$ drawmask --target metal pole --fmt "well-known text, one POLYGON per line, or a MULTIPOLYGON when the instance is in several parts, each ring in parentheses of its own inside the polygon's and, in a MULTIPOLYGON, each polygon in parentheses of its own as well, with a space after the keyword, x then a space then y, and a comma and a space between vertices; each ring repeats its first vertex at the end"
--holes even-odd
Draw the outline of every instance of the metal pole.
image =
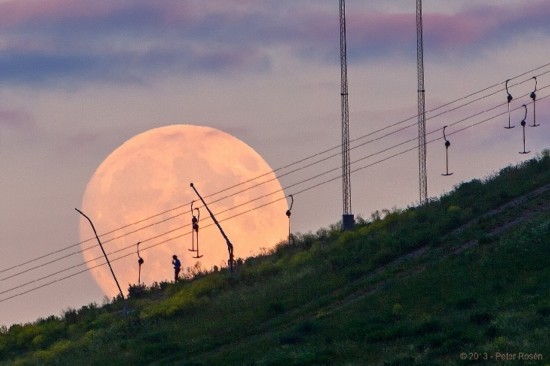
POLYGON ((142 265, 144 262, 143 258, 141 258, 139 251, 139 246, 141 242, 138 242, 137 245, 138 264, 139 265, 138 272, 138 285, 141 285, 141 269, 142 265))
POLYGON ((418 136, 419 170, 419 182, 420 204, 425 204, 427 201, 427 178, 426 157, 427 151, 426 147, 425 106, 424 66, 423 59, 423 37, 422 14, 422 0, 416 0, 416 14, 417 36, 417 66, 418 88, 418 136))
POLYGON ((349 134, 349 115, 348 92, 347 63, 346 23, 345 12, 345 0, 340 0, 340 49, 341 71, 341 112, 342 144, 342 182, 343 204, 342 229, 347 230, 352 229, 354 225, 354 217, 352 213, 351 202, 351 184, 349 134))
POLYGON ((107 255, 100 240, 98 236, 95 228, 90 218, 81 211, 79 209, 75 208, 76 211, 86 218, 89 222, 92 228, 100 247, 106 260, 111 272, 114 279, 121 295, 122 299, 124 299, 124 296, 118 281, 113 270, 107 255))
POLYGON ((286 212, 286 216, 287 216, 289 221, 288 240, 288 244, 290 245, 294 243, 292 242, 291 241, 292 237, 291 232, 291 211, 293 206, 294 200, 293 196, 292 194, 288 196, 291 198, 291 203, 289 208, 286 212))

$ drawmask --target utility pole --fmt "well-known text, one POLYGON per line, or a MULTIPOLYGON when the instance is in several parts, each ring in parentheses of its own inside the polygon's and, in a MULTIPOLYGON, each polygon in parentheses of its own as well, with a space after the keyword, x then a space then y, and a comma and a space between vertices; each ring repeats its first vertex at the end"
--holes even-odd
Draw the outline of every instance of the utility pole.
POLYGON ((417 37, 417 66, 418 88, 418 148, 419 170, 419 182, 420 204, 422 205, 427 202, 427 180, 426 157, 427 151, 426 147, 425 104, 424 68, 423 59, 423 40, 422 17, 422 0, 416 0, 416 15, 417 37))
POLYGON ((342 152, 342 182, 343 204, 342 229, 349 230, 353 228, 354 224, 354 217, 351 208, 351 187, 350 164, 349 133, 349 117, 348 94, 347 65, 346 23, 345 14, 345 0, 340 0, 340 50, 341 72, 341 102, 342 152))
POLYGON ((111 264, 107 255, 100 240, 96 230, 91 219, 81 211, 79 209, 75 208, 76 211, 80 214, 87 219, 90 224, 98 242, 107 263, 109 267, 120 294, 121 297, 124 301, 124 296, 111 264))

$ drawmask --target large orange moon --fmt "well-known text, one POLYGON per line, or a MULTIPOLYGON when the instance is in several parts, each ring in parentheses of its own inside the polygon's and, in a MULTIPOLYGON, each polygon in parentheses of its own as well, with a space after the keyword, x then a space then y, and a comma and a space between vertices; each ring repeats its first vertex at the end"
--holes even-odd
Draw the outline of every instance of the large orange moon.
MULTIPOLYGON (((182 263, 182 275, 199 261, 202 268, 210 270, 215 266, 225 267, 229 256, 226 242, 190 185, 192 181, 218 220, 234 247, 234 258, 246 258, 273 247, 285 239, 288 234, 287 202, 281 186, 271 168, 261 156, 245 143, 227 133, 209 127, 190 125, 173 125, 153 129, 132 137, 109 155, 97 169, 85 189, 81 209, 92 221, 99 235, 122 290, 126 295, 129 285, 138 284, 138 241, 141 256, 144 260, 141 270, 141 282, 149 285, 154 282, 173 281, 172 255, 176 254, 182 263), (188 250, 193 246, 191 232, 191 201, 200 214, 198 243, 201 259, 192 258, 197 254, 188 250)), ((79 227, 83 255, 94 279, 107 296, 116 296, 119 292, 111 273, 106 265, 100 266, 105 261, 88 221, 82 217, 79 227)))

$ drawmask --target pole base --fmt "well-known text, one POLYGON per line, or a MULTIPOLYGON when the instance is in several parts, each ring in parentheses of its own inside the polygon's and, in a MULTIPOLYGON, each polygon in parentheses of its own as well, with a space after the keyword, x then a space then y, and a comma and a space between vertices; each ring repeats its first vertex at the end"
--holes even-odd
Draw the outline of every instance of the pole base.
POLYGON ((342 219, 342 230, 345 231, 353 229, 355 224, 354 215, 352 214, 343 214, 342 219))

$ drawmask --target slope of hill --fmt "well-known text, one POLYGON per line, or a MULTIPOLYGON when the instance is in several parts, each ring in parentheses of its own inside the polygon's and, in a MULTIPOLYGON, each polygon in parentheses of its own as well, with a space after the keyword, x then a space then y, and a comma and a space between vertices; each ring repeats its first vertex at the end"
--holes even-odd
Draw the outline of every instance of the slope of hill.
POLYGON ((343 233, 335 228, 323 229, 314 234, 297 235, 293 245, 282 244, 270 253, 241 261, 234 276, 224 270, 207 273, 196 267, 189 272, 194 278, 175 284, 161 283, 147 289, 132 287, 128 301, 116 300, 101 307, 93 304, 77 310, 69 309, 62 318, 52 317, 29 324, 13 326, 0 332, 0 365, 365 365, 468 365, 492 363, 550 365, 550 154, 546 152, 536 159, 504 169, 490 178, 463 183, 452 192, 423 206, 374 214, 370 220, 361 220, 353 231, 343 233))

